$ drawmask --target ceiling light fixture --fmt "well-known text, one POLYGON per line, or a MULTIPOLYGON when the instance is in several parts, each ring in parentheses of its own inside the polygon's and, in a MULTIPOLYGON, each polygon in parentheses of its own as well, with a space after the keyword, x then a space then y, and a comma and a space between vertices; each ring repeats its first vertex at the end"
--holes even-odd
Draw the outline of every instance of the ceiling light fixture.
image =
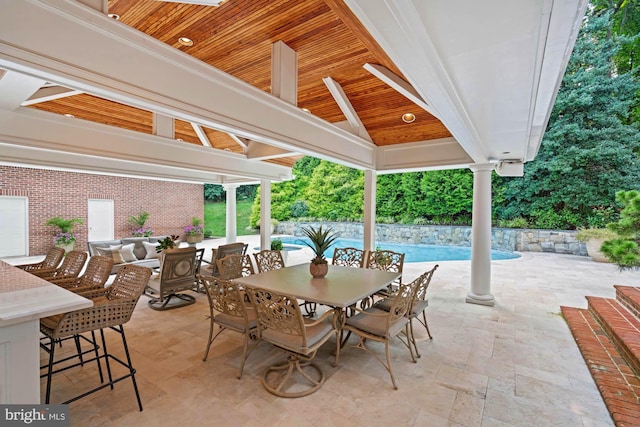
POLYGON ((302 108, 302 112, 303 111, 307 113, 310 113, 310 110, 306 108, 302 108))
POLYGON ((63 115, 66 117, 70 118, 74 118, 76 117, 72 114, 67 113, 63 115))
POLYGON ((107 15, 109 17, 115 20, 119 20, 120 18, 119 14, 111 13, 107 15))
POLYGON ((179 37, 178 42, 180 44, 184 46, 193 46, 194 43, 193 40, 187 37, 179 37))
POLYGON ((406 123, 412 123, 414 122, 416 118, 414 114, 412 113, 406 113, 402 115, 402 121, 406 123))

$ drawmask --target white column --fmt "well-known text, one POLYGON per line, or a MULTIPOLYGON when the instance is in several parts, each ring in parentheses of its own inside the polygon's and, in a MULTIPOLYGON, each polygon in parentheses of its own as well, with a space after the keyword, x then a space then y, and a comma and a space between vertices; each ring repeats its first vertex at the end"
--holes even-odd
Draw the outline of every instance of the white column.
POLYGON ((236 224, 237 213, 236 202, 236 188, 240 185, 236 184, 222 184, 223 188, 226 193, 226 243, 233 243, 237 241, 236 224))
POLYGON ((466 302, 471 303, 491 306, 495 305, 495 299, 490 292, 491 282, 491 174, 495 165, 491 164, 478 164, 470 167, 474 174, 472 225, 472 248, 471 271, 471 291, 467 294, 466 302))
POLYGON ((271 181, 262 179, 261 181, 260 190, 261 201, 260 210, 261 214, 260 223, 260 246, 261 250, 270 249, 271 245, 271 181))
POLYGON ((371 170, 365 170, 364 199, 364 226, 363 239, 364 249, 373 250, 375 242, 376 208, 376 181, 377 175, 375 171, 371 170))

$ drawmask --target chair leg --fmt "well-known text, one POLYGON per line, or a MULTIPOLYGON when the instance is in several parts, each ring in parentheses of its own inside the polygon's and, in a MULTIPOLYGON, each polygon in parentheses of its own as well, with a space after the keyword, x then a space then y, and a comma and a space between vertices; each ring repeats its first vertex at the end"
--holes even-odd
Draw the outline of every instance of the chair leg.
POLYGON ((56 341, 52 338, 50 342, 49 355, 49 360, 47 374, 47 381, 45 399, 45 404, 50 404, 51 385, 53 370, 54 353, 56 341))
POLYGON ((426 310, 422 312, 423 320, 423 322, 421 322, 424 326, 425 327, 429 337, 429 339, 433 339, 429 329, 426 317, 426 310))
POLYGON ((392 371, 391 365, 391 361, 389 349, 389 339, 385 340, 385 345, 386 359, 387 363, 385 367, 389 373, 391 378, 394 389, 397 391, 398 387, 396 383, 395 378, 392 371))
POLYGON ((98 366, 99 375, 101 384, 104 383, 104 377, 100 361, 100 355, 99 357, 98 347, 96 339, 95 331, 91 330, 91 334, 94 348, 96 361, 98 366))
POLYGON ((413 316, 409 318, 409 326, 411 337, 410 335, 409 341, 415 350, 416 356, 418 358, 422 357, 421 356, 417 347, 417 343, 415 339, 414 331, 413 326, 413 316))
POLYGON ((136 370, 133 368, 131 359, 127 344, 123 325, 120 325, 120 333, 122 337, 123 345, 125 351, 127 362, 135 392, 138 404, 139 412, 143 410, 140 396, 137 384, 135 377, 136 370))
POLYGON ((105 337, 103 329, 100 329, 101 341, 102 339, 104 356, 108 375, 110 388, 113 390, 113 380, 109 359, 109 355, 107 349, 105 337))

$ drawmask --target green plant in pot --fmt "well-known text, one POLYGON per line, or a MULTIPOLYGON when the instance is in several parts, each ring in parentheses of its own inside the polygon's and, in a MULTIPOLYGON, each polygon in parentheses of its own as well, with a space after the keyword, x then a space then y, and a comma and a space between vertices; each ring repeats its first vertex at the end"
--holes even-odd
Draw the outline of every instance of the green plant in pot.
POLYGON ((172 249, 176 247, 179 241, 179 235, 172 235, 164 238, 158 241, 158 244, 156 248, 156 252, 160 253, 168 249, 172 249))
POLYGON ((280 251, 283 250, 283 243, 281 239, 279 238, 275 238, 271 240, 270 250, 278 250, 280 251))
POLYGON ((147 237, 153 235, 153 230, 149 227, 144 225, 148 220, 150 216, 149 212, 144 211, 139 213, 137 216, 133 215, 128 218, 128 222, 132 227, 132 235, 135 237, 147 237))
POLYGON ((313 277, 324 277, 328 271, 328 262, 323 253, 334 243, 338 236, 331 227, 324 228, 321 224, 317 229, 312 226, 302 228, 302 232, 309 238, 310 242, 303 242, 312 249, 315 255, 311 260, 310 271, 313 277))
POLYGON ((54 243, 56 246, 64 248, 66 252, 68 252, 73 249, 76 241, 76 237, 73 231, 77 224, 83 224, 83 220, 80 218, 65 219, 59 216, 48 219, 45 225, 51 225, 59 228, 59 232, 54 235, 54 243))
POLYGON ((202 241, 204 236, 204 228, 202 224, 202 220, 196 217, 192 217, 191 225, 187 226, 184 228, 186 239, 188 243, 197 243, 202 241))

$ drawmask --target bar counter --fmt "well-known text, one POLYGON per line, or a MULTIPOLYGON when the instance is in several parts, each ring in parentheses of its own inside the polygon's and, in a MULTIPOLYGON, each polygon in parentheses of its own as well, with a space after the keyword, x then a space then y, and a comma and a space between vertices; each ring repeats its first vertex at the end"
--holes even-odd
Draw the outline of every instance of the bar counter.
POLYGON ((40 404, 40 395, 39 318, 93 306, 92 301, 73 293, 0 260, 0 404, 40 404))

